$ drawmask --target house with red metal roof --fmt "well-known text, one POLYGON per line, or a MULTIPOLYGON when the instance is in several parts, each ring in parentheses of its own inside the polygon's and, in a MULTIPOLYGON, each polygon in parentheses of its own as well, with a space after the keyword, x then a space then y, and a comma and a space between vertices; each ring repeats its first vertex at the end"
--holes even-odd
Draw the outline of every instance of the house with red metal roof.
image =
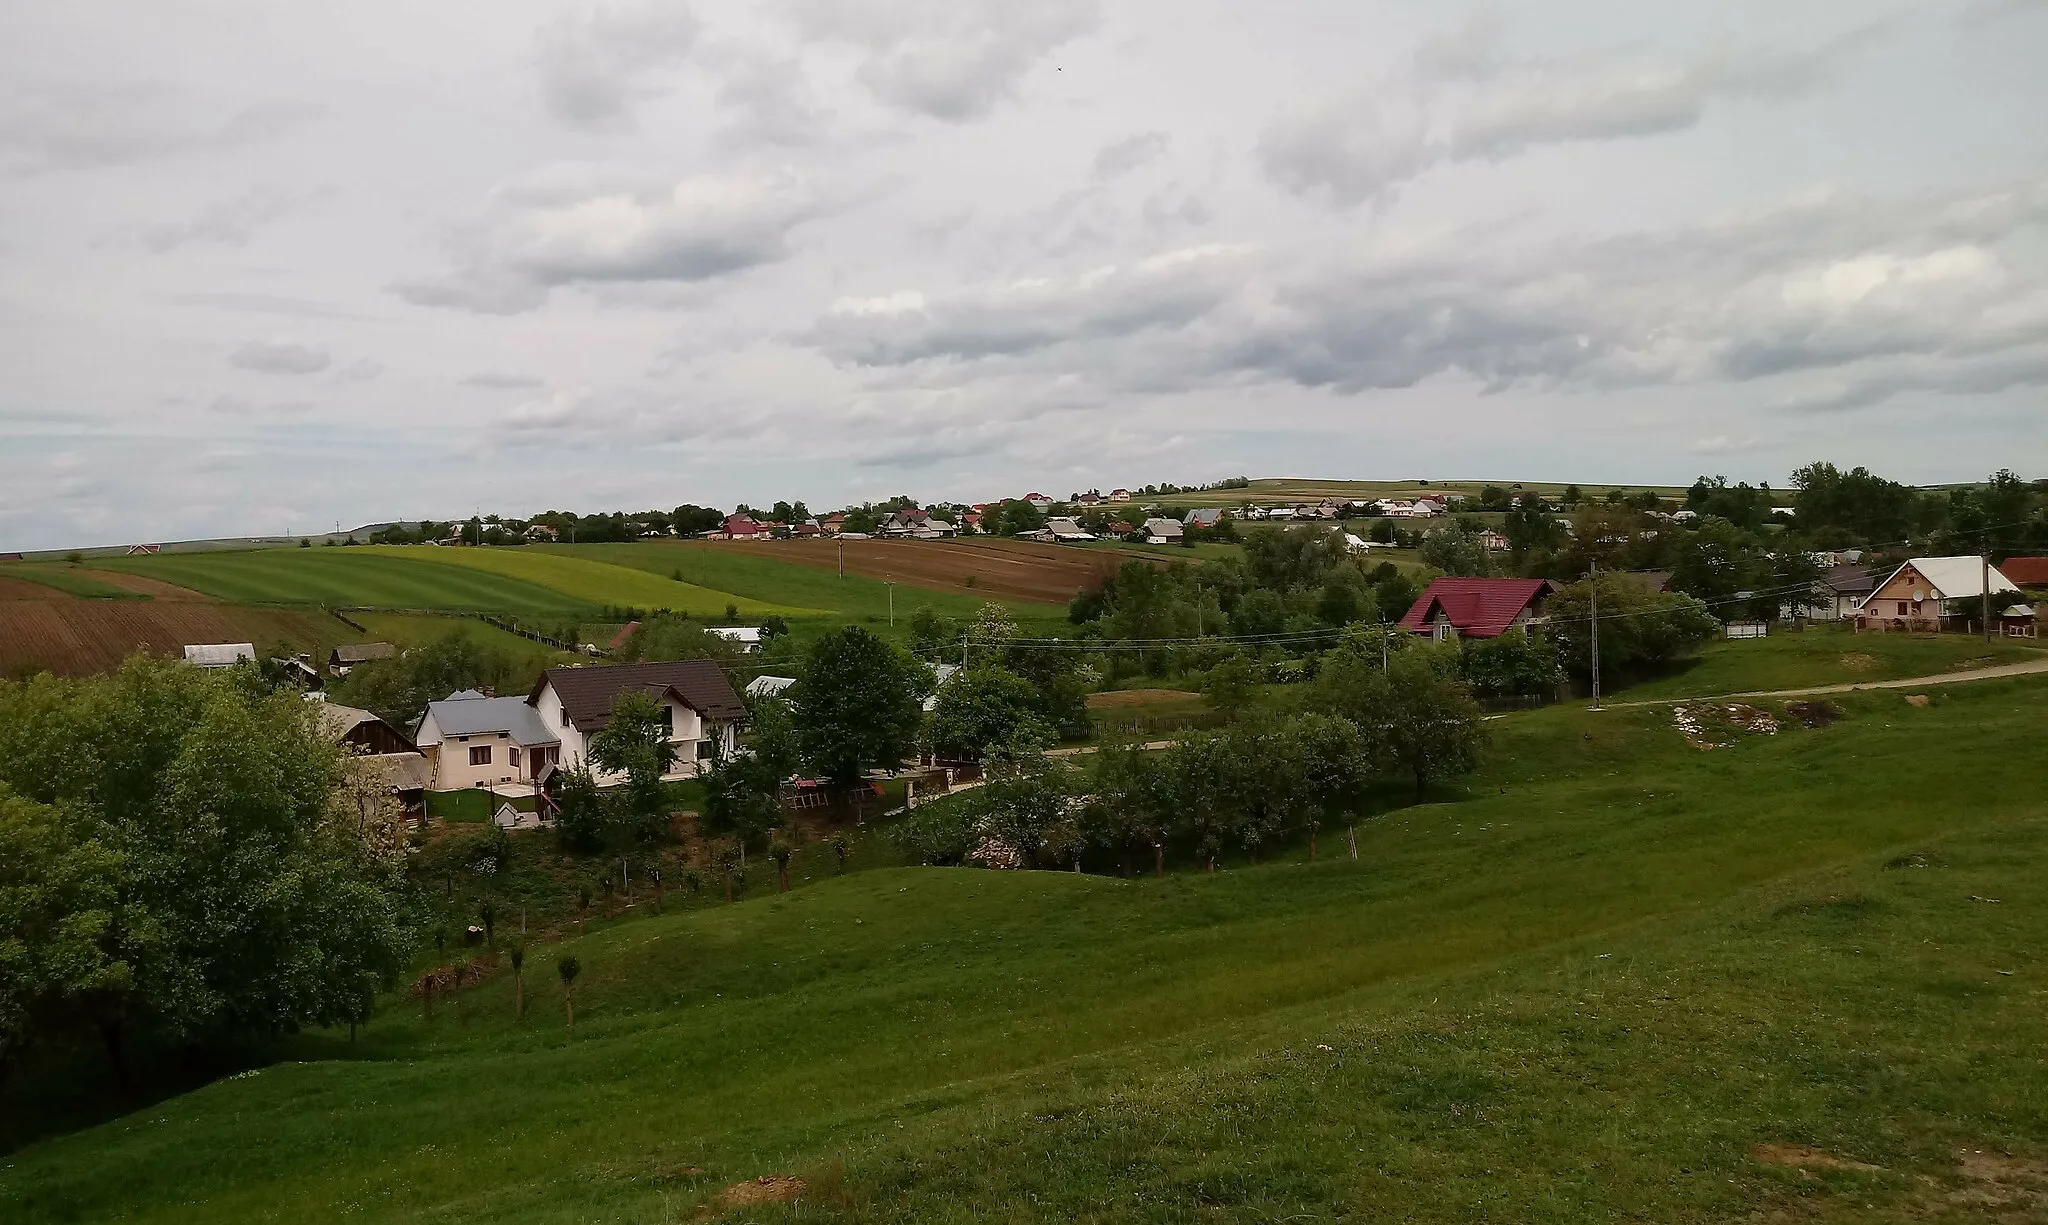
POLYGON ((2025 588, 2048 588, 2048 557, 2032 556, 2014 556, 2000 563, 1998 568, 2013 584, 2025 588))
POLYGON ((1556 584, 1546 579, 1444 577, 1434 580, 1400 621, 1402 628, 1440 640, 1467 637, 1492 639, 1518 627, 1524 629, 1539 617, 1542 604, 1556 589, 1556 584))

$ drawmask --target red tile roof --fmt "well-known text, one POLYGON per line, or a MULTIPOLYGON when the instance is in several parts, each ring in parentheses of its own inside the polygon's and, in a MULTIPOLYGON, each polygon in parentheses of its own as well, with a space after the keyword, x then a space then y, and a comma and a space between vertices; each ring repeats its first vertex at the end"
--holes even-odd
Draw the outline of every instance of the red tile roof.
POLYGON ((1435 579, 1402 619, 1402 627, 1417 633, 1429 632, 1429 626, 1440 610, 1464 637, 1497 637, 1507 630, 1519 614, 1550 594, 1556 587, 1549 579, 1446 578, 1435 579))
POLYGON ((2048 557, 2029 556, 2025 557, 2010 557, 1999 563, 1997 568, 2013 584, 2025 587, 2048 587, 2048 557))

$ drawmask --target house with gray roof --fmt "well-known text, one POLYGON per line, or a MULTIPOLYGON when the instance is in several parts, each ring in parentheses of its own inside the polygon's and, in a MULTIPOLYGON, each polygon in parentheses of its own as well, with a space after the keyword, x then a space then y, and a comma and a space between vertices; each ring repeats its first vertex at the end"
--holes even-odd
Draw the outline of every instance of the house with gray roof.
POLYGON ((412 738, 429 765, 429 790, 448 791, 503 784, 531 784, 559 759, 560 740, 542 721, 537 710, 522 697, 488 697, 474 690, 464 690, 429 704, 412 738))
POLYGON ((229 668, 240 662, 253 662, 255 658, 255 649, 252 643, 221 643, 217 644, 193 644, 183 646, 183 656, 186 662, 200 668, 213 669, 229 668))

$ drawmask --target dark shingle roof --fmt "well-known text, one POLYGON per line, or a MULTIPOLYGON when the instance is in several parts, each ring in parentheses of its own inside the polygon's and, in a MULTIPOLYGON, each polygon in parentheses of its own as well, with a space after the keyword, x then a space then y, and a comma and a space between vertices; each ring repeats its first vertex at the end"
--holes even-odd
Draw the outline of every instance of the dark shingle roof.
POLYGON ((673 692, 684 704, 710 718, 743 718, 747 710, 719 664, 705 660, 695 660, 584 667, 558 667, 547 669, 526 700, 535 703, 544 686, 552 686, 562 702, 566 716, 578 730, 587 734, 604 728, 619 694, 632 689, 657 694, 673 692))
POLYGON ((1841 564, 1827 568, 1822 579, 1823 584, 1839 594, 1862 594, 1872 591, 1876 585, 1876 580, 1865 566, 1857 564, 1841 564))

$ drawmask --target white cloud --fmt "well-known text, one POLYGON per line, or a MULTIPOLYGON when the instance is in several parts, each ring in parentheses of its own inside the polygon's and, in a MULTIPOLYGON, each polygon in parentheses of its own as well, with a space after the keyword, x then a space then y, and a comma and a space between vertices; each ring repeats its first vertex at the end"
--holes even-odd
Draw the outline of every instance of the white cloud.
POLYGON ((688 57, 700 33, 700 23, 687 6, 670 1, 617 9, 598 8, 578 17, 566 17, 538 32, 536 58, 545 106, 559 121, 574 127, 595 130, 633 126, 632 106, 668 92, 672 82, 662 80, 688 57))
POLYGON ((300 375, 320 372, 330 366, 331 358, 326 350, 290 340, 252 341, 234 350, 229 356, 230 364, 239 368, 263 373, 300 375))
POLYGON ((461 382, 467 386, 494 389, 535 389, 545 385, 545 380, 535 375, 500 372, 483 372, 466 377, 461 382))
POLYGON ((861 56, 856 78, 876 99, 896 108, 949 122, 980 119, 1014 96, 1023 78, 1052 51, 1092 31, 1101 19, 1097 0, 861 0, 789 0, 789 7, 804 32, 815 40, 852 46, 861 56))
POLYGON ((305 207, 317 195, 280 188, 260 186, 214 202, 183 220, 158 222, 142 227, 135 236, 142 246, 155 253, 162 254, 191 244, 215 244, 237 248, 248 244, 257 232, 305 207))
POLYGON ((410 302, 497 314, 517 313, 539 307, 554 286, 702 282, 784 259, 790 230, 818 210, 814 195, 802 181, 789 173, 699 177, 666 184, 599 167, 555 167, 500 189, 495 207, 485 218, 456 232, 450 243, 457 267, 445 276, 399 283, 394 290, 410 302))

